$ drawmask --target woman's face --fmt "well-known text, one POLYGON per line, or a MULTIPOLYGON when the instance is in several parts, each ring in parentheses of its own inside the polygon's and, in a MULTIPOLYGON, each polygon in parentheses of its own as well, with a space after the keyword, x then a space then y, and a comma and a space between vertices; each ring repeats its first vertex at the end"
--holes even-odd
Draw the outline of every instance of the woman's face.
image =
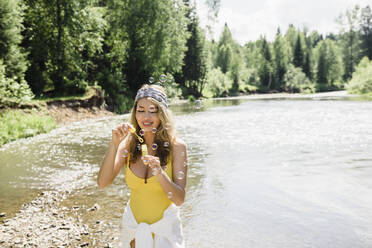
POLYGON ((160 123, 159 114, 159 110, 157 106, 147 98, 142 98, 137 102, 136 113, 136 118, 137 122, 141 129, 142 129, 146 132, 152 131, 152 128, 158 128, 158 127, 160 123))

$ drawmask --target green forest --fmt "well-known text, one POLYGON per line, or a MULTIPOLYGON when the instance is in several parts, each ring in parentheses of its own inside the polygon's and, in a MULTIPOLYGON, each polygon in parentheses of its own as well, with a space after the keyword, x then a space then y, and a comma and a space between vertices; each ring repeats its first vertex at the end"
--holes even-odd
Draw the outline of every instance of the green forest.
POLYGON ((315 30, 301 29, 292 25, 277 28, 275 39, 271 42, 263 36, 257 40, 241 45, 234 39, 227 23, 218 40, 207 40, 205 30, 201 28, 193 1, 185 0, 36 0, 0 0, 0 104, 2 108, 27 101, 49 97, 72 96, 84 94, 90 87, 99 87, 104 90, 107 104, 116 113, 125 113, 131 106, 135 93, 141 85, 148 82, 149 77, 159 78, 160 74, 166 74, 168 79, 165 85, 170 97, 185 99, 190 98, 232 96, 242 94, 283 92, 300 93, 308 93, 346 89, 350 92, 360 94, 372 94, 372 12, 370 6, 356 6, 341 13, 335 22, 339 25, 339 32, 321 35, 315 30))

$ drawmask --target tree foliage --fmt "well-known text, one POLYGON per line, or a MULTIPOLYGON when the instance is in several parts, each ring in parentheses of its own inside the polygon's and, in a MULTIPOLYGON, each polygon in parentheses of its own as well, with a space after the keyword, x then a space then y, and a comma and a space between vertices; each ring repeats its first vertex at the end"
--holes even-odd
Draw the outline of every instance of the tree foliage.
POLYGON ((337 46, 335 41, 331 40, 324 40, 319 42, 315 50, 316 55, 317 59, 317 81, 320 86, 320 89, 324 90, 325 89, 331 89, 336 86, 338 82, 342 80, 343 71, 343 67, 341 53, 337 46))
POLYGON ((232 36, 227 24, 225 23, 224 29, 219 40, 217 50, 216 67, 219 67, 223 73, 226 73, 230 68, 232 60, 233 52, 233 41, 232 36))
POLYGON ((281 33, 277 34, 275 40, 273 44, 274 62, 274 84, 273 89, 278 90, 283 90, 284 88, 284 75, 286 74, 289 61, 288 54, 288 49, 289 51, 288 45, 286 41, 282 36, 281 33))
POLYGON ((204 34, 199 25, 199 22, 195 7, 190 5, 187 1, 189 8, 186 15, 189 21, 188 28, 189 36, 186 43, 187 49, 183 62, 182 71, 178 74, 176 78, 178 83, 181 85, 184 92, 184 96, 192 95, 197 97, 201 97, 204 86, 207 67, 207 53, 205 47, 205 39, 204 34))
POLYGON ((24 78, 24 74, 27 67, 27 62, 25 56, 25 54, 20 46, 22 38, 21 32, 23 28, 22 23, 22 16, 24 8, 20 1, 14 0, 15 1, 0 0, 0 77, 0 108, 7 104, 7 102, 12 102, 16 103, 22 101, 31 99, 33 95, 29 87, 24 78))
POLYGON ((120 11, 123 12, 118 21, 126 31, 128 43, 126 58, 124 65, 124 72, 126 76, 128 85, 130 90, 135 91, 152 76, 158 77, 162 73, 175 73, 181 70, 184 54, 186 50, 187 26, 187 21, 184 13, 185 9, 184 5, 181 1, 161 0, 157 1, 147 0, 126 0, 124 6, 120 11))
MULTIPOLYGON (((364 55, 371 59, 372 53, 372 15, 370 6, 361 7, 356 6, 343 12, 338 19, 340 32, 323 35, 315 31, 310 31, 305 27, 301 30, 290 24, 283 34, 279 26, 274 41, 269 41, 264 37, 254 41, 249 41, 243 46, 235 41, 229 27, 226 23, 218 41, 206 39, 206 31, 201 28, 193 3, 189 0, 113 0, 109 1, 95 0, 0 0, 0 93, 1 101, 12 98, 21 101, 34 97, 29 88, 37 95, 71 95, 83 93, 87 86, 98 84, 104 89, 107 103, 115 112, 126 112, 132 104, 134 95, 138 88, 151 77, 158 79, 161 74, 166 73, 169 79, 166 87, 171 96, 178 97, 192 95, 196 97, 234 95, 244 92, 276 92, 280 91, 307 92, 340 89, 350 80, 357 65, 364 55)), ((221 0, 206 0, 212 20, 216 21, 221 0)), ((354 78, 352 85, 356 85, 354 78)))
POLYGON ((260 42, 261 42, 261 49, 260 47, 261 55, 261 62, 258 69, 259 73, 259 76, 262 90, 265 91, 272 89, 273 78, 274 72, 271 48, 265 37, 263 37, 260 42))
POLYGON ((356 68, 355 72, 353 73, 352 78, 347 86, 347 88, 350 93, 359 94, 372 94, 372 61, 369 60, 368 57, 364 57, 360 62, 356 68))
POLYGON ((337 20, 341 28, 340 38, 340 42, 343 52, 344 70, 345 74, 344 75, 344 79, 346 80, 350 79, 355 67, 358 63, 361 58, 361 43, 360 34, 358 31, 358 27, 360 12, 360 8, 357 4, 354 8, 346 10, 345 14, 341 14, 337 20))
POLYGON ((284 76, 284 80, 285 86, 284 85, 285 90, 289 92, 296 93, 303 92, 310 93, 314 92, 314 86, 311 82, 302 71, 302 69, 298 67, 294 67, 294 65, 290 64, 286 73, 284 76))
POLYGON ((296 67, 303 68, 305 63, 304 64, 305 60, 304 57, 305 57, 304 53, 304 49, 303 47, 300 32, 297 37, 296 43, 294 48, 293 57, 293 65, 296 67))
POLYGON ((23 46, 30 52, 28 58, 31 64, 26 74, 26 78, 32 89, 37 94, 41 94, 47 89, 53 89, 55 93, 60 95, 82 93, 84 92, 88 83, 88 73, 89 67, 94 66, 91 62, 90 58, 97 52, 101 51, 103 40, 103 33, 106 26, 105 20, 103 19, 104 9, 90 4, 89 0, 78 1, 70 0, 42 0, 38 1, 30 0, 25 0, 27 7, 25 15, 25 21, 26 29, 24 33, 25 39, 23 46))
POLYGON ((371 60, 372 60, 372 14, 371 7, 369 6, 365 6, 367 7, 361 9, 360 25, 360 29, 362 44, 362 49, 364 50, 364 54, 371 60))

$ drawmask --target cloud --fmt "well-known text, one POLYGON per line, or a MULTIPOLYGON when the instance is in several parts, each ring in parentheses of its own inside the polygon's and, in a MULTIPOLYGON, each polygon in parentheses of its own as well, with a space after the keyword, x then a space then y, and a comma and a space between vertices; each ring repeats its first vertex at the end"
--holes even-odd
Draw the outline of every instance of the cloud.
MULTIPOLYGON (((243 44, 248 41, 258 39, 261 35, 265 35, 268 39, 272 40, 276 33, 278 25, 283 32, 287 29, 288 25, 292 24, 301 29, 305 26, 311 30, 315 30, 324 34, 332 32, 337 33, 338 27, 335 19, 348 8, 352 8, 356 3, 363 7, 370 4, 370 0, 311 0, 313 1, 305 0, 301 1, 295 0, 228 0, 221 0, 221 7, 217 22, 214 26, 214 38, 218 39, 225 23, 226 22, 232 32, 233 36, 239 43, 243 44)), ((202 26, 207 25, 207 7, 202 3, 205 1, 199 1, 197 7, 202 26)))

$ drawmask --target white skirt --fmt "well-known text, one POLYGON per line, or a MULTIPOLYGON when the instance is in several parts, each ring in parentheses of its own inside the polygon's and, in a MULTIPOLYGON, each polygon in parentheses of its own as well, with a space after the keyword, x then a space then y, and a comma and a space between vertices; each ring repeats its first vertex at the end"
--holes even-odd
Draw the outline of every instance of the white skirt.
POLYGON ((179 207, 172 203, 164 212, 162 219, 152 224, 142 223, 137 223, 128 202, 123 214, 121 226, 121 240, 120 248, 130 248, 130 242, 135 238, 135 248, 185 248, 180 216, 179 211, 180 213, 179 207), (152 233, 156 234, 153 239, 152 233))

